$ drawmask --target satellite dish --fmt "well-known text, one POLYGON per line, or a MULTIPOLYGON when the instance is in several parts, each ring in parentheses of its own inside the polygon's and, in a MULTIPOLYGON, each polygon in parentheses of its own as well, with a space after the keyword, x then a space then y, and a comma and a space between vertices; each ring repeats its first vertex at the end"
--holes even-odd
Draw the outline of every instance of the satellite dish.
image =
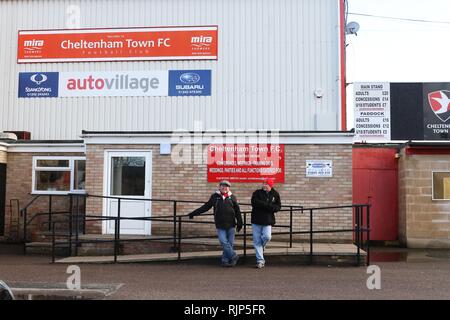
POLYGON ((346 26, 345 30, 346 34, 353 34, 357 35, 358 30, 359 32, 360 27, 359 23, 355 22, 349 22, 346 26))

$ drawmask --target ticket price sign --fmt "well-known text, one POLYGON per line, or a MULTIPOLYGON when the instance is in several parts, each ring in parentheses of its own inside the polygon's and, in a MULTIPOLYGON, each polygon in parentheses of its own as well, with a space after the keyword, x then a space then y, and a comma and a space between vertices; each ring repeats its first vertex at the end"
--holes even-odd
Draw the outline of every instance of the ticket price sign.
POLYGON ((355 119, 355 140, 360 141, 374 140, 381 141, 388 141, 391 137, 390 95, 390 83, 355 83, 354 87, 355 107, 354 117, 355 119))

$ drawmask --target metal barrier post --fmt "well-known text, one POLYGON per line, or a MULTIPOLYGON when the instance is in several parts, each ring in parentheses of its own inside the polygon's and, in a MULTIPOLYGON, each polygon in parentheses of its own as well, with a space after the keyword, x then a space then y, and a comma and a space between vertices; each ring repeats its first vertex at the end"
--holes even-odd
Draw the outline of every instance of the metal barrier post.
POLYGON ((176 250, 177 244, 177 203, 178 202, 174 201, 173 208, 173 250, 176 250))
POLYGON ((69 215, 69 256, 72 256, 72 245, 73 227, 73 197, 74 196, 70 195, 69 206, 70 204, 69 215))
POLYGON ((115 224, 115 228, 114 255, 114 263, 118 262, 117 261, 117 257, 119 249, 119 245, 120 229, 120 221, 121 217, 120 213, 121 209, 121 200, 119 197, 118 202, 118 208, 116 220, 115 224))
POLYGON ((360 237, 360 247, 363 248, 364 242, 364 236, 363 232, 364 224, 364 207, 362 206, 361 205, 359 209, 360 213, 360 233, 359 231, 360 237))
POLYGON ((23 218, 23 253, 26 254, 26 250, 27 234, 27 209, 23 209, 25 210, 22 210, 23 218))
POLYGON ((292 231, 293 233, 293 208, 294 207, 290 206, 290 232, 289 239, 290 237, 289 242, 289 248, 292 248, 293 236, 292 231))
POLYGON ((121 221, 121 200, 119 197, 118 202, 118 215, 117 213, 118 221, 118 239, 120 239, 120 235, 121 221))
POLYGON ((55 222, 53 222, 52 231, 52 263, 56 262, 55 261, 55 222))
POLYGON ((79 233, 79 198, 80 198, 77 194, 76 199, 76 220, 75 225, 76 229, 75 234, 75 256, 78 256, 78 251, 79 233))
POLYGON ((117 239, 118 234, 117 230, 118 224, 118 217, 115 217, 114 220, 115 220, 114 237, 114 248, 113 252, 114 256, 114 263, 118 262, 117 261, 117 257, 118 243, 118 237, 117 239))
POLYGON ((49 205, 48 226, 48 231, 51 231, 52 223, 52 195, 49 195, 49 205))
POLYGON ((181 230, 182 224, 182 218, 180 215, 178 218, 178 250, 178 261, 182 260, 181 259, 181 241, 182 233, 181 235, 182 229, 181 230))
POLYGON ((83 198, 84 199, 83 204, 83 234, 86 234, 86 219, 85 215, 86 217, 87 200, 87 195, 84 195, 83 198))
POLYGON ((312 209, 308 210, 310 211, 310 254, 309 259, 311 265, 313 261, 313 211, 312 209))
POLYGON ((357 254, 357 264, 359 267, 360 261, 360 245, 361 247, 360 238, 360 209, 361 207, 359 205, 355 207, 356 228, 356 232, 355 237, 356 235, 357 254))
POLYGON ((367 248, 366 246, 367 261, 367 265, 370 265, 370 204, 366 206, 366 219, 367 237, 366 242, 367 248))
POLYGON ((243 221, 244 236, 243 243, 244 247, 243 249, 244 259, 246 259, 247 255, 247 249, 246 251, 247 245, 247 215, 245 211, 244 212, 244 223, 243 221))

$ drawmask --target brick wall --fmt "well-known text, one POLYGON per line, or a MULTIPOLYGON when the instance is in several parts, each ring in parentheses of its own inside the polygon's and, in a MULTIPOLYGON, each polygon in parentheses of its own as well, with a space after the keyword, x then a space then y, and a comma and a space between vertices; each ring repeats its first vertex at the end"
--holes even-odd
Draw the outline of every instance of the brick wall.
MULTIPOLYGON (((32 160, 33 156, 84 156, 83 154, 63 153, 8 153, 7 158, 6 202, 5 231, 5 235, 11 239, 18 240, 18 233, 22 234, 22 228, 18 229, 19 221, 19 214, 15 200, 12 204, 12 208, 9 207, 11 199, 19 199, 19 207, 22 208, 35 196, 30 194, 32 191, 32 160)), ((48 196, 41 196, 37 201, 32 204, 28 210, 27 216, 31 216, 34 213, 48 211, 49 200, 48 196)), ((68 207, 67 197, 53 196, 52 211, 59 211, 66 210, 68 207)), ((30 229, 34 233, 42 226, 38 225, 46 219, 42 218, 37 220, 30 229)))
MULTIPOLYGON (((302 205, 307 207, 343 205, 352 204, 352 145, 285 145, 285 183, 274 186, 280 193, 283 205, 302 205), (324 159, 333 161, 333 178, 317 178, 313 179, 305 177, 305 163, 307 159, 324 159)), ((122 149, 149 149, 153 151, 152 166, 152 198, 206 201, 210 195, 217 187, 217 183, 207 183, 207 164, 184 164, 176 165, 172 163, 171 155, 159 155, 159 145, 87 145, 86 189, 89 194, 103 195, 103 166, 105 150, 122 149)), ((352 227, 352 213, 350 209, 324 211, 314 217, 314 224, 317 229, 348 228, 352 227)), ((234 183, 231 189, 241 203, 249 203, 253 191, 261 186, 259 184, 234 183)), ((171 215, 173 211, 172 204, 155 202, 152 205, 152 216, 171 215)), ((215 233, 212 225, 187 225, 183 230, 188 233, 205 234, 215 233)), ((103 205, 102 200, 89 198, 87 204, 87 210, 88 214, 102 215, 103 205)), ((294 217, 294 226, 296 230, 307 230, 309 225, 309 216, 295 212, 294 217)), ((172 224, 152 222, 152 234, 170 234, 172 230, 172 224)), ((346 240, 351 239, 351 234, 335 234, 317 235, 317 238, 322 238, 346 240)), ((178 204, 177 209, 178 214, 187 214, 199 205, 189 204, 178 204)), ((87 225, 87 232, 94 233, 101 233, 101 222, 92 222, 87 225)), ((277 225, 289 223, 289 213, 277 213, 277 225)), ((195 221, 209 221, 212 217, 198 217, 195 221)), ((241 210, 250 210, 249 206, 242 206, 241 210)), ((276 229, 273 231, 289 231, 286 229, 276 229)))
POLYGON ((450 248, 450 201, 432 201, 432 171, 450 171, 450 155, 405 155, 404 149, 401 154, 399 168, 399 239, 410 248, 423 248, 427 247, 450 248))

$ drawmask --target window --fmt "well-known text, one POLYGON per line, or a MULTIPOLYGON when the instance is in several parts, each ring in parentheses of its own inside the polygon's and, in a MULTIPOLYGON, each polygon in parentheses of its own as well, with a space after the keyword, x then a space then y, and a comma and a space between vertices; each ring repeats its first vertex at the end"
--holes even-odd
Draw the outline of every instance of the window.
POLYGON ((84 160, 74 160, 74 173, 73 186, 73 190, 80 191, 86 190, 85 189, 85 165, 86 161, 84 160))
POLYGON ((117 196, 145 196, 145 157, 112 157, 112 195, 117 196))
POLYGON ((450 172, 433 172, 433 200, 450 200, 450 172))
POLYGON ((33 160, 32 193, 57 194, 65 194, 71 192, 84 192, 85 186, 85 157, 34 157, 33 160))

